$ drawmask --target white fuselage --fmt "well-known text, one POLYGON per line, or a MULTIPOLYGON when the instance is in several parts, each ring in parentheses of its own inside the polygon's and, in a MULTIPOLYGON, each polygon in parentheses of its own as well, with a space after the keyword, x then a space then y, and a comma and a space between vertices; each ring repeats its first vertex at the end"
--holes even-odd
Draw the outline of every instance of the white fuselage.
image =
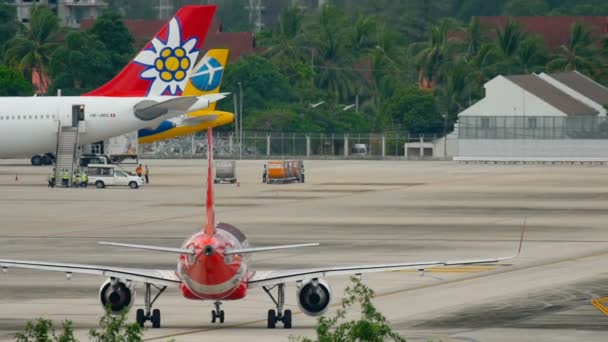
POLYGON ((56 151, 58 126, 73 126, 72 105, 84 105, 85 120, 79 123, 79 145, 95 142, 143 128, 156 127, 163 120, 178 114, 160 116, 152 120, 146 121, 140 119, 134 115, 134 106, 143 100, 164 101, 173 97, 166 96, 162 97, 64 97, 0 97, 0 158, 23 156, 56 151))

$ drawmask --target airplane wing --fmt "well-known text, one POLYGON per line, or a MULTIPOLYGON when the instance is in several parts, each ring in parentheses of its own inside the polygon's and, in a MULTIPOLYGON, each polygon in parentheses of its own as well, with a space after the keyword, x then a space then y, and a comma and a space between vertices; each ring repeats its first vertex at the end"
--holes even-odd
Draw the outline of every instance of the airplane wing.
POLYGON ((367 265, 319 268, 269 271, 257 271, 247 282, 249 288, 274 285, 294 281, 301 281, 316 278, 323 278, 333 276, 358 275, 365 273, 405 270, 418 270, 422 271, 429 267, 456 266, 492 263, 513 258, 514 256, 504 258, 482 259, 458 260, 435 261, 406 263, 367 265))
POLYGON ((372 273, 389 271, 410 270, 416 270, 423 271, 427 268, 433 267, 470 265, 494 263, 515 258, 520 254, 522 249, 526 227, 524 220, 518 247, 515 253, 511 256, 503 257, 480 259, 468 259, 403 263, 351 266, 344 266, 320 268, 265 271, 259 271, 255 273, 246 281, 249 288, 254 288, 264 286, 270 286, 284 283, 292 281, 301 281, 310 279, 334 276, 355 275, 359 275, 365 273, 372 273))
POLYGON ((75 274, 80 274, 97 275, 107 277, 113 277, 138 282, 149 283, 162 286, 178 286, 182 282, 177 276, 174 270, 161 270, 118 267, 95 265, 34 261, 18 260, 0 259, 0 266, 5 272, 7 268, 19 268, 63 272, 68 275, 75 274))
POLYGON ((144 121, 150 121, 165 115, 168 116, 177 116, 189 112, 207 108, 210 104, 220 100, 226 97, 227 93, 218 93, 214 94, 197 96, 185 96, 164 98, 162 97, 152 97, 138 102, 134 107, 134 113, 136 117, 144 121))

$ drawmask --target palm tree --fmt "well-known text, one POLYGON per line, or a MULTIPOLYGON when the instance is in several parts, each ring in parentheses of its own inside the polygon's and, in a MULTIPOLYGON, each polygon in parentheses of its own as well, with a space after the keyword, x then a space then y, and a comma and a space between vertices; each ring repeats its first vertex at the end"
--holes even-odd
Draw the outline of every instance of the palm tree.
POLYGON ((348 36, 343 28, 348 27, 348 23, 342 12, 332 5, 324 5, 321 10, 317 31, 314 39, 317 52, 315 56, 315 82, 317 87, 326 91, 339 101, 347 101, 352 98, 359 89, 363 89, 360 74, 355 71, 354 66, 356 61, 346 51, 348 40, 348 36))
POLYGON ((451 26, 447 20, 444 20, 441 24, 432 26, 429 33, 429 40, 426 44, 426 47, 416 55, 416 62, 419 74, 419 83, 420 87, 430 89, 434 88, 437 84, 442 75, 441 75, 444 64, 449 60, 449 55, 451 46, 448 41, 448 33, 451 26))
POLYGON ((476 56, 478 53, 485 38, 484 32, 482 28, 479 20, 477 17, 473 17, 470 22, 467 28, 466 33, 467 54, 470 56, 476 56))
POLYGON ((521 44, 514 57, 514 62, 520 69, 520 71, 527 74, 531 72, 538 72, 546 64, 547 56, 547 50, 543 39, 536 37, 524 39, 521 44))
POLYGON ((33 72, 38 72, 40 76, 40 88, 43 90, 47 89, 45 77, 48 73, 48 67, 51 55, 56 46, 55 39, 60 30, 58 17, 46 7, 38 5, 31 7, 29 27, 25 28, 22 33, 7 42, 5 57, 7 63, 21 71, 31 80, 33 72))
POLYGON ((560 46, 559 51, 547 65, 547 69, 552 70, 570 71, 577 70, 593 75, 597 75, 599 67, 597 51, 595 47, 595 43, 592 38, 590 29, 578 23, 574 23, 571 28, 568 44, 560 46))
POLYGON ((444 83, 436 88, 436 96, 441 109, 444 113, 447 113, 447 119, 451 122, 455 121, 457 114, 469 106, 476 84, 475 78, 470 68, 465 61, 461 60, 453 64, 446 73, 446 79, 444 83))
POLYGON ((510 59, 515 55, 522 41, 525 37, 525 33, 521 31, 520 26, 515 22, 511 20, 508 20, 504 28, 496 28, 497 44, 504 56, 510 59))

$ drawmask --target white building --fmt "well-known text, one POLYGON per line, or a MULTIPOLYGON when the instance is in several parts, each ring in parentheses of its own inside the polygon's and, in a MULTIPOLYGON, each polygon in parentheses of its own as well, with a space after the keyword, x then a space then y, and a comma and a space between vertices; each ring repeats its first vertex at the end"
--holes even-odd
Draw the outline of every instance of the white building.
POLYGON ((608 104, 608 89, 582 74, 575 71, 562 73, 503 76, 497 76, 484 85, 486 93, 484 98, 460 113, 456 133, 458 137, 458 157, 475 158, 608 158, 608 124, 606 120, 608 104))
POLYGON ((61 25, 73 28, 80 28, 79 22, 83 19, 94 19, 100 16, 102 12, 108 5, 105 0, 14 0, 13 3, 17 8, 17 16, 19 21, 25 24, 29 23, 31 6, 36 5, 46 5, 59 17, 61 25))

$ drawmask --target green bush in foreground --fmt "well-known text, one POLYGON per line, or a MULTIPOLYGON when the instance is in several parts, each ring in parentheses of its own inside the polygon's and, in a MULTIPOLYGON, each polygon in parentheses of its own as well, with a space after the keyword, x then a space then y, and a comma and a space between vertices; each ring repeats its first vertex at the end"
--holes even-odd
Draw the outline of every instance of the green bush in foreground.
MULTIPOLYGON (((137 323, 128 324, 126 312, 124 312, 119 315, 112 315, 108 310, 100 321, 100 326, 101 330, 90 330, 89 335, 91 342, 141 342, 143 330, 137 323)), ((64 321, 62 325, 62 333, 57 337, 52 321, 42 318, 38 318, 35 323, 28 322, 24 331, 16 334, 16 342, 77 342, 79 341, 74 335, 72 322, 68 320, 64 321)))
POLYGON ((315 328, 317 336, 316 339, 299 337, 290 339, 293 341, 306 342, 325 342, 358 341, 380 342, 390 340, 401 342, 407 341, 393 330, 386 319, 377 309, 373 304, 374 292, 356 277, 351 277, 352 285, 346 288, 344 294, 340 308, 333 317, 320 317, 315 328), (360 304, 360 319, 348 321, 344 321, 347 314, 355 304, 360 304))

